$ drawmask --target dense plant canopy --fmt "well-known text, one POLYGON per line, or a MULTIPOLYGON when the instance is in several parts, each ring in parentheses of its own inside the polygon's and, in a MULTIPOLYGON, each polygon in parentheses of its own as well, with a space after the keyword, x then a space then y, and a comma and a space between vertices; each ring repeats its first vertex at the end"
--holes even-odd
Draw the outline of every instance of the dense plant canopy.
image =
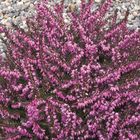
POLYGON ((7 140, 37 140, 89 140, 139 140, 140 138, 140 32, 128 29, 126 25, 127 21, 128 11, 123 21, 116 23, 117 12, 107 20, 105 16, 113 0, 107 0, 101 5, 97 11, 91 12, 91 7, 94 3, 92 2, 86 3, 82 1, 80 11, 72 11, 69 13, 70 23, 65 23, 62 15, 63 11, 63 4, 56 4, 53 11, 46 6, 47 2, 44 0, 36 6, 37 15, 31 19, 27 19, 28 31, 23 30, 14 25, 14 30, 7 29, 3 26, 0 27, 0 32, 5 34, 7 38, 3 40, 7 47, 6 58, 0 57, 0 136, 7 140))

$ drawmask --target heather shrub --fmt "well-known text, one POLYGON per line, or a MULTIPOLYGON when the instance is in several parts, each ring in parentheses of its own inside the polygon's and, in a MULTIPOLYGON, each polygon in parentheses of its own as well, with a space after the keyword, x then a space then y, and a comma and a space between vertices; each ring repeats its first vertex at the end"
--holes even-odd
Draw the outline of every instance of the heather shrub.
POLYGON ((5 34, 7 38, 3 40, 7 47, 6 52, 6 58, 0 57, 0 137, 6 140, 94 140, 140 140, 140 31, 130 30, 126 27, 128 12, 126 12, 125 18, 119 23, 116 22, 117 12, 111 17, 106 19, 105 16, 112 2, 111 0, 107 0, 101 5, 97 11, 92 12, 91 7, 95 2, 86 3, 82 1, 80 11, 72 11, 68 14, 71 20, 69 24, 65 23, 62 15, 63 11, 63 4, 56 4, 53 11, 46 6, 47 2, 45 0, 36 5, 37 15, 31 19, 27 19, 28 31, 24 31, 13 24, 13 31, 3 26, 0 27, 0 32, 5 34))

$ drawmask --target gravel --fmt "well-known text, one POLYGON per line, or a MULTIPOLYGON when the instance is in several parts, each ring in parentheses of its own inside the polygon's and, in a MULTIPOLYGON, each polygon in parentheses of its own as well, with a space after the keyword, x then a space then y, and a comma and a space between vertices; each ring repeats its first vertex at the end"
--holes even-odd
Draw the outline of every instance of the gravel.
MULTIPOLYGON (((11 22, 13 22, 18 25, 22 28, 26 28, 26 26, 25 21, 26 17, 30 17, 35 14, 35 10, 34 5, 35 4, 40 0, 0 0, 1 1, 0 6, 0 23, 3 24, 7 25, 7 27, 11 27, 11 22)), ((139 25, 140 27, 140 0, 114 0, 113 5, 110 10, 110 14, 116 9, 118 9, 119 10, 118 15, 118 20, 123 18, 124 16, 125 11, 128 9, 130 10, 130 14, 128 18, 129 20, 129 27, 133 26, 133 28, 138 28, 139 25)), ((78 5, 80 4, 80 0, 65 0, 65 2, 68 6, 72 3, 76 2, 77 6, 78 5)), ((94 9, 98 9, 97 8, 103 0, 94 0, 95 2, 94 9)), ((58 2, 61 0, 54 0, 58 2)))
MULTIPOLYGON (((5 24, 6 26, 10 28, 11 26, 11 22, 14 22, 15 24, 20 26, 21 28, 26 29, 26 20, 25 22, 26 17, 31 17, 36 13, 35 11, 34 4, 35 4, 40 0, 0 0, 0 24, 5 24)), ((118 21, 124 18, 124 14, 128 8, 130 12, 130 14, 128 18, 129 22, 128 23, 128 27, 131 29, 135 29, 140 28, 140 0, 114 0, 113 4, 108 15, 112 14, 115 9, 118 9, 118 21)), ((70 5, 75 3, 78 5, 80 4, 80 0, 65 0, 65 5, 66 3, 67 7, 65 10, 66 11, 70 6, 70 5)), ((95 1, 95 5, 93 6, 93 10, 96 10, 100 4, 103 0, 93 0, 95 1)), ((2 50, 4 45, 2 43, 0 39, 0 50, 2 50)), ((55 1, 59 2, 61 0, 55 0, 55 1)), ((64 17, 66 17, 66 14, 64 14, 64 17)), ((51 2, 50 4, 52 4, 51 2)))
POLYGON ((11 22, 14 22, 17 26, 18 24, 21 28, 25 28, 26 27, 25 22, 26 17, 31 17, 35 12, 34 4, 37 3, 38 0, 1 0, 2 2, 0 4, 0 22, 1 24, 5 24, 7 27, 11 27, 11 22))

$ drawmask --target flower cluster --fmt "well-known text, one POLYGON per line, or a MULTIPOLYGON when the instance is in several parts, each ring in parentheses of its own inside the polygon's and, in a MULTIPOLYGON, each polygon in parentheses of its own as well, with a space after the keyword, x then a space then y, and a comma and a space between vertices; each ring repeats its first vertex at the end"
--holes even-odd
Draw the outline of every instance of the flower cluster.
POLYGON ((92 12, 91 8, 94 2, 88 2, 82 1, 80 7, 80 11, 71 11, 68 15, 70 18, 70 24, 65 23, 63 17, 63 3, 54 5, 52 12, 47 6, 48 0, 41 0, 43 1, 36 5, 37 15, 31 19, 27 19, 28 31, 19 28, 13 24, 13 30, 7 29, 3 26, 0 27, 0 32, 5 34, 7 38, 2 40, 6 45, 6 58, 0 57, 0 137, 6 140, 58 140, 86 140, 90 139, 95 140, 140 140, 140 31, 130 30, 126 27, 128 12, 126 12, 126 15, 122 21, 118 23, 116 21, 117 13, 115 12, 113 16, 108 19, 105 18, 109 8, 112 4, 112 0, 105 0, 97 11, 92 12))

